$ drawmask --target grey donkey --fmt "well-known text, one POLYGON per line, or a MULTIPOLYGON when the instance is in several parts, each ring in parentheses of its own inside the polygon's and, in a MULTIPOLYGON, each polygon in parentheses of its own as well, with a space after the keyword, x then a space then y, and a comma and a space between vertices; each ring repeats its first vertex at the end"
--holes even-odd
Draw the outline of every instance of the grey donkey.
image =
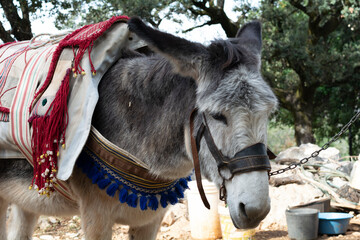
MULTIPOLYGON (((277 100, 270 88, 263 79, 260 72, 261 58, 261 26, 259 22, 251 22, 241 28, 235 38, 224 40, 216 40, 207 46, 189 41, 149 27, 138 18, 134 17, 128 21, 128 28, 146 42, 156 54, 146 55, 124 49, 123 57, 110 68, 101 81, 99 88, 100 98, 96 107, 92 124, 110 141, 134 155, 148 166, 152 175, 171 180, 188 176, 193 171, 193 163, 190 142, 189 116, 194 108, 199 109, 194 121, 195 129, 200 128, 202 113, 206 118, 215 144, 224 155, 232 156, 243 149, 257 143, 267 144, 267 126, 269 115, 277 108, 277 100)), ((155 239, 163 217, 168 208, 159 208, 156 212, 150 209, 142 211, 138 208, 133 208, 108 195, 76 167, 68 182, 75 201, 70 201, 55 191, 50 197, 39 197, 37 192, 27 190, 32 178, 32 169, 25 159, 0 161, 0 240, 30 240, 39 215, 55 215, 59 216, 80 215, 82 227, 86 240, 111 240, 113 223, 129 225, 129 239, 155 239), (11 221, 6 232, 6 213, 8 204, 12 204, 11 221)), ((236 174, 224 182, 223 178, 232 174, 225 169, 220 176, 216 162, 206 145, 205 140, 200 141, 199 159, 202 175, 220 187, 223 183, 227 191, 226 198, 233 223, 239 228, 252 228, 257 226, 270 210, 270 202, 268 188, 268 173, 265 169, 236 174)))

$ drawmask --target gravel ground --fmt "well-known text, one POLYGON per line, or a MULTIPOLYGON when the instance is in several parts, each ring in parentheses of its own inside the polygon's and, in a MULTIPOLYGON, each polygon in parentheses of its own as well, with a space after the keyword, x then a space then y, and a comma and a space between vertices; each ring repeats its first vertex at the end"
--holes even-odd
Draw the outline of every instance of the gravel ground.
MULTIPOLYGON (((82 239, 83 235, 84 235, 80 227, 80 223, 81 219, 76 216, 75 217, 69 218, 41 217, 33 238, 35 240, 71 240, 82 239)), ((186 212, 186 204, 179 204, 174 207, 166 217, 163 222, 160 231, 156 240, 190 240, 191 238, 190 227, 186 212)), ((268 226, 264 229, 262 229, 260 224, 260 229, 257 229, 255 237, 256 240, 287 240, 289 239, 286 227, 285 227, 275 223, 268 226)), ((328 236, 324 235, 319 237, 319 239, 323 239, 332 240, 339 239, 343 240, 360 239, 360 215, 356 215, 351 221, 348 230, 345 235, 333 236, 328 236)), ((128 226, 115 225, 113 228, 113 240, 123 240, 127 239, 128 226)))

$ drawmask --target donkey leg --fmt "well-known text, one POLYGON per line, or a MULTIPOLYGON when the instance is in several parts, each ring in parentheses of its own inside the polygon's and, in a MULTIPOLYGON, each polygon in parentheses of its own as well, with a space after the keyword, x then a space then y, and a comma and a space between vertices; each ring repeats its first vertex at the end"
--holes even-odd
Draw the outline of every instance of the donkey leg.
POLYGON ((130 227, 128 235, 129 239, 130 240, 155 240, 163 218, 165 213, 164 211, 164 214, 161 214, 149 224, 141 226, 134 227, 130 227))
POLYGON ((8 204, 5 200, 0 197, 0 240, 6 240, 6 216, 7 212, 8 204))
POLYGON ((33 213, 26 211, 22 209, 16 205, 12 205, 11 210, 8 238, 8 240, 27 240, 32 239, 33 232, 39 216, 33 213))
MULTIPOLYGON (((81 213, 81 218, 82 228, 84 232, 86 240, 111 240, 112 238, 112 227, 114 223, 114 222, 108 219, 104 216, 100 214, 85 213, 81 213)), ((88 209, 88 213, 92 211, 92 209, 88 209)))

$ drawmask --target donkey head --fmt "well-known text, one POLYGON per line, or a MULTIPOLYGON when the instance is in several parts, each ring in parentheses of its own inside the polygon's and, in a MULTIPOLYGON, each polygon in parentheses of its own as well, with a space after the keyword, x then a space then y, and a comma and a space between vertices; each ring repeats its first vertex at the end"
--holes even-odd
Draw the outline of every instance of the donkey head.
MULTIPOLYGON (((194 43, 154 29, 145 25, 139 18, 132 18, 128 23, 130 29, 149 44, 152 49, 166 57, 173 64, 175 72, 181 75, 194 78, 197 84, 196 105, 199 113, 195 121, 195 129, 199 129, 201 122, 206 121, 214 143, 221 155, 231 159, 244 149, 258 143, 266 145, 267 137, 267 125, 269 114, 277 107, 277 100, 270 88, 263 80, 260 73, 261 33, 261 25, 257 22, 250 23, 241 28, 235 38, 226 40, 217 40, 206 46, 198 43, 194 43)), ((219 164, 209 149, 204 140, 201 139, 199 156, 202 174, 219 186, 224 186, 227 192, 227 202, 234 225, 239 228, 251 228, 257 226, 270 210, 270 203, 268 185, 268 171, 259 168, 249 172, 234 173, 228 168, 218 168, 219 164)))

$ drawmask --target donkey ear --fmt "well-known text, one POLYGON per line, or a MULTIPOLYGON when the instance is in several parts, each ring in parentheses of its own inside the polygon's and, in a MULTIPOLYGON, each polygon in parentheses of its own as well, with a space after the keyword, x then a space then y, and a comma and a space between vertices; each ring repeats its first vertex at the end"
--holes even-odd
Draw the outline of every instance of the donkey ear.
POLYGON ((202 45, 198 43, 191 42, 182 38, 177 37, 167 33, 162 32, 146 25, 140 18, 136 17, 132 17, 128 22, 128 27, 130 31, 135 33, 142 39, 149 44, 150 48, 159 53, 163 55, 172 62, 176 72, 183 76, 188 76, 197 79, 199 75, 200 65, 203 57, 207 53, 206 48, 202 45))
POLYGON ((236 35, 236 38, 238 38, 241 44, 244 44, 248 46, 253 50, 260 54, 262 45, 261 27, 261 23, 258 21, 255 21, 248 23, 245 25, 240 29, 239 30, 236 35))

